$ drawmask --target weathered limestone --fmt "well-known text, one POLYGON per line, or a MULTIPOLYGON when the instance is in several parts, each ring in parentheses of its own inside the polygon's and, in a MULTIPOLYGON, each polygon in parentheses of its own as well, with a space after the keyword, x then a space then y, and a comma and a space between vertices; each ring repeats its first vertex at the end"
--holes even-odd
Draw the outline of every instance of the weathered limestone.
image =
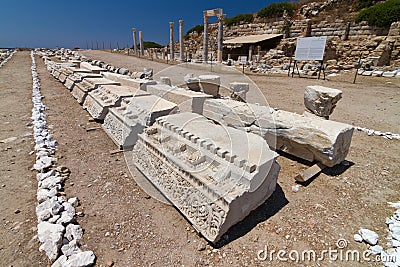
POLYGON ((136 78, 130 78, 129 76, 125 75, 117 74, 109 72, 104 72, 103 71, 102 76, 107 79, 118 82, 122 85, 132 87, 138 89, 144 90, 146 86, 147 85, 156 84, 156 81, 146 79, 136 78))
POLYGON ((332 113, 335 107, 337 102, 341 99, 342 95, 342 91, 335 89, 330 88, 321 86, 307 86, 304 95, 304 103, 307 109, 311 111, 314 114, 321 117, 328 118, 332 113))
POLYGON ((231 98, 235 100, 241 101, 245 101, 246 99, 246 95, 249 90, 249 85, 248 83, 234 82, 229 84, 229 87, 232 92, 231 94, 231 98))
POLYGON ((84 101, 88 93, 93 90, 97 88, 101 85, 120 85, 120 83, 115 81, 110 80, 103 78, 84 78, 83 81, 78 83, 73 87, 72 91, 72 95, 77 99, 78 103, 83 104, 84 101))
POLYGON ((217 57, 217 61, 221 63, 222 62, 223 48, 223 28, 224 22, 226 15, 227 14, 218 14, 218 44, 217 57))
POLYGON ((279 167, 276 161, 277 154, 269 149, 267 143, 259 136, 232 128, 218 125, 200 115, 191 113, 180 113, 159 118, 154 125, 141 133, 133 151, 133 159, 137 167, 146 177, 192 224, 194 228, 208 240, 214 243, 233 225, 242 220, 253 210, 265 201, 275 190, 279 167))
POLYGON ((69 76, 68 76, 64 84, 69 90, 73 90, 74 86, 82 81, 86 78, 101 78, 102 76, 102 75, 89 72, 90 73, 82 72, 77 72, 73 74, 69 76))
POLYGON ((139 35, 140 49, 140 55, 143 56, 144 56, 144 48, 143 39, 143 35, 142 31, 139 31, 139 35))
POLYGON ((93 118, 99 120, 103 120, 108 112, 109 108, 114 107, 120 106, 123 99, 130 97, 142 95, 149 95, 149 94, 136 88, 132 87, 113 85, 100 85, 96 90, 91 91, 85 99, 83 106, 89 113, 93 118))
POLYGON ((136 28, 132 28, 133 37, 134 47, 134 54, 137 55, 138 50, 137 43, 136 28))
POLYGON ((184 80, 188 88, 193 91, 200 91, 201 89, 199 83, 199 79, 198 77, 194 77, 194 74, 192 73, 190 73, 184 76, 184 80))
POLYGON ((158 84, 154 85, 147 85, 145 91, 154 95, 155 95, 179 105, 179 110, 182 112, 191 112, 199 114, 202 114, 204 102, 207 98, 208 99, 212 98, 212 96, 200 92, 196 92, 177 87, 164 84, 158 84))
POLYGON ((96 66, 94 66, 87 62, 83 62, 80 64, 81 68, 89 70, 93 73, 99 74, 104 71, 108 71, 106 69, 96 66))
POLYGON ((146 95, 142 94, 131 98, 126 98, 122 100, 120 107, 110 108, 106 116, 102 125, 104 130, 114 142, 114 143, 122 149, 131 149, 137 140, 137 135, 142 132, 144 128, 153 124, 156 118, 178 112, 177 105, 154 95, 146 95))
POLYGON ((318 118, 309 118, 298 114, 280 110, 275 110, 268 107, 245 103, 232 100, 213 99, 204 101, 203 115, 219 123, 261 135, 268 142, 269 146, 295 156, 312 162, 317 161, 329 167, 331 167, 342 162, 348 154, 349 149, 354 128, 350 125, 318 118))
POLYGON ((216 75, 200 75, 199 78, 199 84, 201 89, 205 94, 209 94, 215 97, 216 96, 217 96, 219 92, 220 82, 220 76, 216 75))
POLYGON ((170 57, 171 60, 174 60, 174 22, 169 22, 170 28, 170 57))
POLYGON ((184 61, 185 60, 184 53, 184 22, 183 20, 179 20, 179 37, 180 53, 180 61, 184 61))

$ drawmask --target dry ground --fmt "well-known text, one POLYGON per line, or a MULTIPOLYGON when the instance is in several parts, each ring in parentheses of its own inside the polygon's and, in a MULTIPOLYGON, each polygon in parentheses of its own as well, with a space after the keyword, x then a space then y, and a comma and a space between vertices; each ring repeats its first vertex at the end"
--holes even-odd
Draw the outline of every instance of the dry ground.
MULTIPOLYGON (((187 221, 172 207, 148 197, 134 181, 140 175, 136 171, 131 175, 126 166, 123 154, 110 154, 116 147, 101 128, 89 131, 85 129, 101 126, 90 121, 90 117, 75 100, 67 89, 49 74, 41 60, 37 58, 38 71, 48 111, 48 121, 58 145, 59 164, 69 167, 72 172, 65 186, 67 196, 77 196, 81 201, 80 210, 86 215, 77 219, 85 230, 84 242, 98 257, 97 266, 105 266, 109 260, 116 266, 192 266, 201 265, 224 266, 380 266, 374 263, 365 263, 329 261, 300 263, 257 260, 257 252, 267 246, 271 250, 314 249, 318 253, 327 248, 334 248, 338 239, 343 238, 349 241, 348 248, 363 251, 368 246, 353 242, 353 235, 361 226, 377 231, 381 236, 381 244, 385 243, 386 230, 385 218, 393 212, 385 202, 399 200, 399 183, 400 141, 384 139, 355 131, 348 159, 350 165, 327 169, 307 185, 296 192, 291 188, 296 184, 293 178, 305 165, 282 156, 278 160, 281 167, 276 191, 266 202, 230 230, 218 248, 213 248, 195 233, 187 221)), ((303 113, 302 95, 307 84, 320 84, 344 90, 343 97, 331 119, 378 130, 400 132, 400 80, 393 79, 360 77, 356 85, 351 85, 352 77, 349 73, 328 81, 321 81, 280 76, 251 76, 261 89, 271 106, 303 113)), ((34 225, 34 205, 35 184, 34 175, 28 171, 33 162, 26 155, 33 147, 30 141, 13 144, 11 152, 20 149, 22 153, 17 159, 28 158, 20 163, 8 180, 6 169, 17 165, 11 162, 13 154, 8 150, 2 154, 1 183, 7 186, 0 189, 0 199, 11 207, 1 214, 3 221, 13 221, 16 216, 26 215, 31 218, 30 227, 34 225), (18 179, 28 188, 23 195, 31 201, 26 203, 20 198, 9 198, 14 186, 19 190, 25 187, 5 184, 12 179, 18 179), (17 207, 21 210, 21 214, 13 214, 17 207)), ((140 71, 149 66, 158 71, 167 65, 107 52, 85 50, 84 55, 135 71, 140 71)), ((16 118, 24 110, 19 116, 29 116, 30 105, 17 105, 24 99, 28 99, 31 90, 29 86, 8 89, 2 85, 0 93, 6 96, 15 91, 19 95, 3 99, 10 107, 0 109, 2 117, 11 115, 16 118)), ((7 75, 6 71, 13 73, 15 82, 30 79, 30 72, 25 71, 30 65, 29 54, 18 54, 0 70, 1 84, 7 75)), ((24 251, 38 256, 28 259, 24 256, 18 257, 12 250, 0 251, 0 257, 11 263, 13 257, 33 267, 40 259, 36 246, 30 247, 22 245, 24 251)), ((26 121, 3 125, 0 139, 24 134, 26 121), (15 132, 5 134, 8 127, 15 132)), ((34 233, 29 229, 21 227, 20 231, 27 241, 34 233)), ((9 248, 7 240, 2 238, 0 244, 1 248, 9 248)), ((2 149, 6 148, 5 144, 0 144, 2 149)))

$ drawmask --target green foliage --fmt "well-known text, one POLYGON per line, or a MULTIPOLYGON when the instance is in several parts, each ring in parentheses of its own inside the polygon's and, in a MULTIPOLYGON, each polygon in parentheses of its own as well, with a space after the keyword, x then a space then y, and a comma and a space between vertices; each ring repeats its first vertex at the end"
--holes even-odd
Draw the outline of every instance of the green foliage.
MULTIPOLYGON (((144 41, 143 43, 144 49, 153 48, 162 48, 163 46, 157 43, 150 41, 144 41)), ((132 49, 134 48, 132 45, 132 49)), ((139 48, 139 43, 138 46, 139 48)))
POLYGON ((387 1, 380 3, 368 8, 361 11, 356 17, 356 22, 364 21, 368 21, 369 25, 381 27, 390 27, 391 23, 400 20, 400 0, 387 0, 387 1))
POLYGON ((273 3, 261 9, 257 14, 258 17, 265 18, 273 18, 282 17, 285 9, 290 17, 291 17, 295 11, 296 7, 293 3, 285 2, 281 2, 279 3, 273 3))
POLYGON ((253 14, 239 14, 231 18, 227 18, 225 21, 226 26, 238 25, 239 24, 242 22, 247 23, 252 23, 254 19, 254 18, 253 14))
POLYGON ((359 1, 357 5, 357 10, 361 10, 361 9, 369 7, 374 5, 374 1, 372 0, 359 0, 359 1))
POLYGON ((203 32, 204 28, 204 25, 200 24, 195 26, 194 27, 187 31, 186 35, 187 37, 190 33, 195 32, 199 34, 202 32, 203 32))

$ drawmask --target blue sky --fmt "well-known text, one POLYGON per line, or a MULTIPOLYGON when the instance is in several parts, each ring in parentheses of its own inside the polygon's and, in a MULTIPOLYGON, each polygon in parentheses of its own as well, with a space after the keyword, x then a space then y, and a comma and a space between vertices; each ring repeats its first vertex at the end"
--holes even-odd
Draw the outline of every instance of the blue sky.
POLYGON ((203 22, 202 11, 207 9, 222 8, 229 18, 240 13, 252 13, 278 0, 197 0, 145 0, 139 1, 135 0, 125 1, 119 0, 111 1, 99 0, 95 1, 89 0, 55 0, 51 1, 37 0, 0 0, 0 47, 44 47, 51 48, 58 46, 71 48, 76 47, 86 48, 88 43, 90 48, 92 41, 95 48, 97 40, 100 49, 104 43, 108 49, 111 40, 114 47, 119 43, 119 47, 133 44, 131 27, 136 27, 138 31, 143 31, 143 37, 145 41, 154 41, 164 45, 169 42, 169 21, 175 21, 175 35, 178 39, 178 21, 182 18, 185 22, 185 32, 192 27, 203 22))

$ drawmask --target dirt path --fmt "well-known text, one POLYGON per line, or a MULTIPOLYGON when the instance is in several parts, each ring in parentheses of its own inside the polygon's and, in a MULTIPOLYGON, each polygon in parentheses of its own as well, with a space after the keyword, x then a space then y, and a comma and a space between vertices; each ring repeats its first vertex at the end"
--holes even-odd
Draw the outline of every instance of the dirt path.
POLYGON ((0 233, 0 257, 2 266, 46 266, 47 260, 38 250, 38 243, 31 238, 36 235, 36 193, 37 185, 35 172, 29 171, 34 162, 34 156, 29 156, 29 152, 33 149, 33 143, 32 129, 27 127, 31 121, 31 103, 32 84, 30 52, 18 52, 0 70, 0 96, 1 100, 0 111, 1 122, 0 133, 0 140, 16 137, 16 140, 4 143, 0 141, 0 218, 1 222, 0 233))

